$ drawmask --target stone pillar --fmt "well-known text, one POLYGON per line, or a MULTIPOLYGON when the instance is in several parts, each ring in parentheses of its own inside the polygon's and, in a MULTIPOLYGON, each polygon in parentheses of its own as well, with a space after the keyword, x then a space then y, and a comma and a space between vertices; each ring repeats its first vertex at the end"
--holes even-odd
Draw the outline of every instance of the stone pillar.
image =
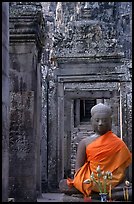
POLYGON ((42 50, 44 38, 43 39, 44 31, 44 24, 41 7, 40 3, 34 2, 15 2, 11 3, 10 10, 10 78, 11 82, 10 89, 11 94, 10 121, 11 119, 10 128, 9 142, 10 148, 10 158, 9 181, 9 185, 10 197, 14 197, 16 202, 36 202, 38 197, 41 192, 41 174, 40 155, 41 113, 41 70, 40 61, 42 50))
POLYGON ((7 2, 2 2, 2 202, 8 202, 8 184, 9 166, 9 3, 7 2))

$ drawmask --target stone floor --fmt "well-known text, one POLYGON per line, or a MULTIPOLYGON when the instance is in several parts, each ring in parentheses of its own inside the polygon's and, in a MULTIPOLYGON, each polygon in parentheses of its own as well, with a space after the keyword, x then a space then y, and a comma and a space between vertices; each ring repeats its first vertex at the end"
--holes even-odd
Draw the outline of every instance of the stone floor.
POLYGON ((63 202, 63 198, 64 194, 62 193, 44 193, 43 192, 42 197, 38 198, 37 201, 38 202, 63 202))
MULTIPOLYGON (((43 193, 41 197, 37 199, 37 202, 84 202, 84 198, 80 196, 72 195, 70 196, 63 193, 43 193)), ((100 200, 92 200, 92 202, 100 202, 100 200)), ((118 201, 119 202, 127 202, 125 201, 118 201)), ((133 201, 126 201, 128 202, 132 202, 133 201)), ((117 202, 117 201, 113 201, 113 202, 117 202)))
MULTIPOLYGON (((84 202, 84 198, 81 196, 76 195, 72 195, 70 196, 63 193, 44 193, 43 192, 42 197, 38 198, 37 201, 38 202, 84 202)), ((92 202, 99 202, 99 200, 92 200, 92 202)))

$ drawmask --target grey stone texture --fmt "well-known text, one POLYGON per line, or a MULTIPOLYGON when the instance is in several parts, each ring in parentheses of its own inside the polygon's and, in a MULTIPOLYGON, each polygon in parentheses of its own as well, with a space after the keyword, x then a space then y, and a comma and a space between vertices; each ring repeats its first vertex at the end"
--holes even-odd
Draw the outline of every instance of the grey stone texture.
MULTIPOLYGON (((9 197, 14 198, 16 202, 36 202, 41 195, 41 192, 57 192, 60 180, 69 176, 74 176, 74 170, 77 147, 79 141, 93 132, 90 121, 86 122, 80 122, 80 106, 81 100, 95 100, 96 104, 101 101, 111 106, 113 113, 113 131, 126 142, 130 150, 132 150, 132 41, 132 6, 131 2, 10 2, 9 24, 10 38, 10 59, 8 60, 8 8, 3 9, 4 16, 2 34, 3 46, 2 67, 2 84, 3 134, 3 147, 4 152, 3 157, 4 168, 3 179, 3 198, 7 200, 8 176, 8 153, 9 155, 9 197), (8 134, 8 112, 10 115, 10 130, 8 134), (10 62, 10 73, 8 69, 8 61, 10 62), (8 148, 8 139, 9 141, 9 151, 8 148), (9 81, 10 76, 10 84, 8 87, 9 81), (9 100, 10 102, 10 111, 9 108, 9 100)), ((80 198, 62 196, 62 202, 66 202, 69 198, 71 202, 80 201, 80 198)), ((130 171, 127 178, 131 177, 130 171)), ((7 6, 4 2, 2 6, 7 6)))
POLYGON ((117 5, 116 10, 117 16, 119 17, 117 23, 116 27, 117 29, 117 33, 119 42, 122 46, 122 51, 123 49, 126 58, 128 59, 132 59, 132 48, 131 50, 132 44, 132 2, 116 2, 117 5))
POLYGON ((8 196, 9 170, 9 109, 10 105, 9 98, 9 3, 7 2, 2 2, 2 202, 8 202, 8 196))
POLYGON ((44 30, 45 24, 44 22, 40 3, 28 2, 23 3, 21 2, 10 3, 10 81, 11 79, 10 88, 10 100, 11 104, 10 109, 10 120, 9 145, 10 146, 9 153, 9 196, 14 198, 16 202, 36 202, 38 197, 41 193, 41 168, 40 161, 41 163, 40 150, 41 126, 41 67, 40 63, 42 51, 42 49, 44 42, 44 30))
MULTIPOLYGON (((77 145, 81 138, 86 136, 92 133, 91 124, 81 124, 79 120, 79 104, 81 99, 96 99, 96 101, 102 100, 106 103, 111 106, 113 113, 113 131, 126 142, 130 150, 132 142, 131 125, 132 124, 131 113, 132 108, 131 103, 132 86, 131 79, 131 51, 132 47, 131 42, 132 32, 131 28, 132 18, 131 2, 46 2, 42 2, 43 11, 47 22, 48 34, 46 41, 45 53, 48 53, 48 58, 46 62, 48 69, 46 80, 47 80, 48 104, 44 107, 48 107, 47 121, 47 139, 46 143, 48 144, 46 153, 48 156, 46 161, 48 169, 45 177, 45 166, 42 170, 43 173, 42 178, 48 183, 47 190, 51 192, 58 186, 59 180, 68 176, 73 176, 74 172, 75 158, 77 149, 77 145), (74 112, 74 103, 77 103, 76 112, 74 112), (74 125, 74 118, 78 120, 74 125)), ((43 189, 44 193, 47 188, 43 189)))

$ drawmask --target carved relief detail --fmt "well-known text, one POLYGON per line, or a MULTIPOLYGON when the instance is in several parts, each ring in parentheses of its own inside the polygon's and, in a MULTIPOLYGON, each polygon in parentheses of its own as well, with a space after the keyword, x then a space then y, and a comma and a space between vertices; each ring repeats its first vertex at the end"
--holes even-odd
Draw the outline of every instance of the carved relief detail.
POLYGON ((105 19, 102 15, 99 8, 105 6, 102 4, 95 4, 92 2, 86 2, 82 5, 81 3, 79 6, 79 11, 80 12, 76 11, 77 16, 71 16, 76 19, 73 19, 66 23, 61 30, 57 29, 56 30, 53 37, 53 47, 55 48, 57 57, 58 56, 73 55, 81 54, 88 55, 104 55, 111 54, 119 53, 120 52, 120 48, 117 41, 116 31, 114 23, 112 19, 113 18, 114 4, 108 4, 106 9, 102 8, 104 13, 105 19), (96 11, 98 16, 95 16, 94 13, 96 11))

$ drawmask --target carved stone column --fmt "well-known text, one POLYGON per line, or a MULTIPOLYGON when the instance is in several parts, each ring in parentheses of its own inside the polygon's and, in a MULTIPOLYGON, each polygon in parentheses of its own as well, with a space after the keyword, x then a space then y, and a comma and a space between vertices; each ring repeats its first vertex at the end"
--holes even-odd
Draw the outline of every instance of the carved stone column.
POLYGON ((40 61, 44 39, 44 22, 42 14, 42 9, 40 3, 34 2, 14 2, 10 4, 10 78, 11 82, 10 87, 11 98, 10 99, 11 103, 10 112, 10 138, 9 136, 10 154, 9 184, 9 189, 10 197, 14 197, 16 202, 37 202, 37 197, 41 192, 41 177, 40 152, 41 118, 41 70, 40 61))

